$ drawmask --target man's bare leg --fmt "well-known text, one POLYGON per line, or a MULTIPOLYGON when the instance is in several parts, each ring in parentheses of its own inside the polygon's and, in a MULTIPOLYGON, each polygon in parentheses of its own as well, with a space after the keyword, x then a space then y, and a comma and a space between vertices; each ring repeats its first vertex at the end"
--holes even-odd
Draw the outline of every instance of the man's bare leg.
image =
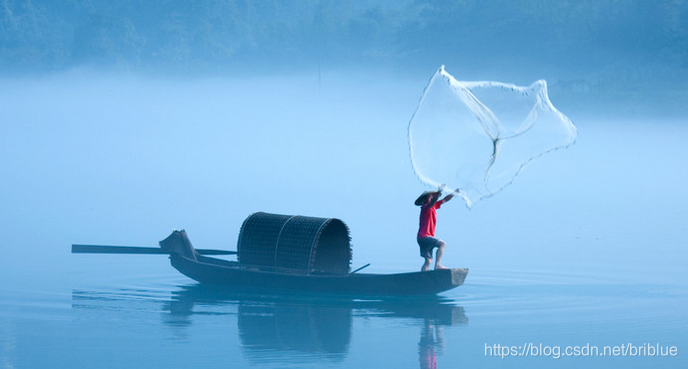
POLYGON ((432 259, 426 257, 423 265, 421 271, 428 271, 430 266, 432 262, 432 259))
POLYGON ((436 252, 436 256, 435 269, 448 269, 440 264, 443 254, 444 249, 446 245, 446 244, 443 242, 438 248, 436 252))

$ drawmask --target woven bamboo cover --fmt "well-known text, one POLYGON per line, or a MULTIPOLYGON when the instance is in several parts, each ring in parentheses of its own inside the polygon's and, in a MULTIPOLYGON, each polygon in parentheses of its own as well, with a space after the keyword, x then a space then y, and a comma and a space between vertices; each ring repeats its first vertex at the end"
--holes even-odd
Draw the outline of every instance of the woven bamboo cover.
POLYGON ((351 257, 351 247, 348 227, 340 220, 333 218, 323 218, 282 215, 259 212, 251 215, 244 221, 240 232, 237 249, 239 262, 243 264, 276 268, 283 270, 291 270, 309 273, 318 272, 345 274, 349 272, 351 257))

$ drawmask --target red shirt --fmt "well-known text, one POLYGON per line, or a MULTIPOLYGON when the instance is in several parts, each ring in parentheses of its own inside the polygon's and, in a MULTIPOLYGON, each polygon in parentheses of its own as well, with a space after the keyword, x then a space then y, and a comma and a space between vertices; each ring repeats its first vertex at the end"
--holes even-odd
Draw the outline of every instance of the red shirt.
POLYGON ((420 218, 420 225, 418 233, 416 238, 430 237, 434 237, 436 224, 436 209, 439 209, 444 200, 439 200, 433 205, 426 204, 421 207, 420 218))

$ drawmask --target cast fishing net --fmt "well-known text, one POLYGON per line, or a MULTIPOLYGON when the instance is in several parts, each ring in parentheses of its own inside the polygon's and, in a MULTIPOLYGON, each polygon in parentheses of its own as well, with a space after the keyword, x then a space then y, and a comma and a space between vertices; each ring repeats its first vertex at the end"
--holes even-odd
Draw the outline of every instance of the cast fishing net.
POLYGON ((576 139, 577 132, 573 123, 553 106, 548 97, 546 81, 540 80, 527 87, 522 87, 499 82, 459 82, 441 67, 431 79, 409 124, 408 135, 411 159, 414 171, 421 181, 430 186, 447 185, 447 189, 459 188, 468 207, 483 198, 492 196, 511 184, 524 167, 534 159, 548 152, 571 145, 576 139))

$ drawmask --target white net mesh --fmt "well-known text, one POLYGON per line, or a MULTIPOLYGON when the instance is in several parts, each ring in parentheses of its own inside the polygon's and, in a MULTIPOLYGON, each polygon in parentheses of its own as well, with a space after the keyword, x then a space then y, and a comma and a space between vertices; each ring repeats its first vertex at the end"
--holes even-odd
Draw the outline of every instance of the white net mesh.
POLYGON ((494 195, 510 184, 523 168, 535 158, 553 150, 569 146, 575 141, 578 132, 572 122, 552 105, 547 94, 546 83, 543 79, 525 87, 497 82, 465 82, 457 81, 441 67, 431 79, 409 124, 408 133, 410 152, 413 168, 421 181, 431 186, 446 184, 448 189, 459 188, 468 207, 483 198, 494 195))

